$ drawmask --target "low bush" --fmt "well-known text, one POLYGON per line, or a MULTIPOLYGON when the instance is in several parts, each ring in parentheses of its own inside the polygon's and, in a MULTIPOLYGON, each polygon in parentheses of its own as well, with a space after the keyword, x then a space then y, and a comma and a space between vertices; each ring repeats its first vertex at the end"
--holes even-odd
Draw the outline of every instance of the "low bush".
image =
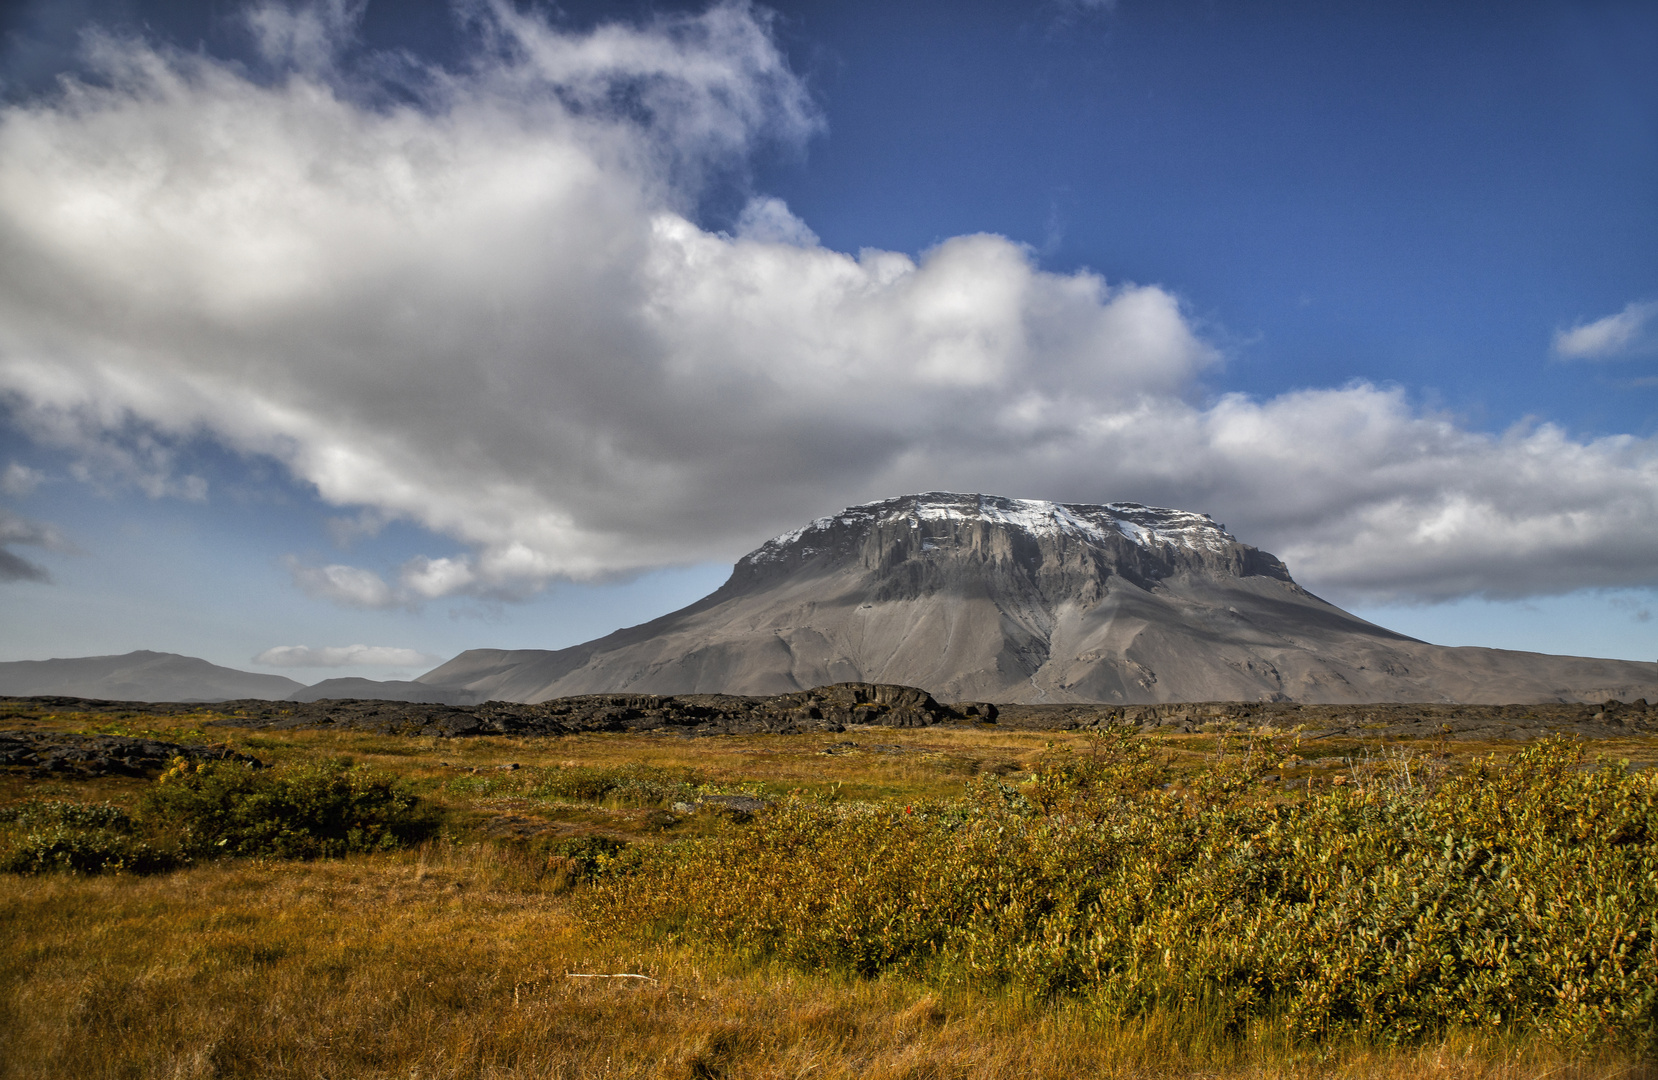
POLYGON ((0 810, 0 870, 30 874, 55 870, 85 873, 110 871, 153 872, 194 860, 229 855, 309 858, 393 849, 428 832, 432 823, 404 782, 336 761, 279 770, 256 770, 238 762, 192 762, 181 758, 145 791, 134 814, 111 805, 35 800, 0 810))
POLYGON ((0 824, 23 828, 64 827, 79 829, 110 829, 118 831, 129 831, 133 822, 126 811, 110 803, 92 804, 58 800, 32 798, 16 805, 0 808, 0 824))
POLYGON ((631 806, 664 806, 676 801, 693 801, 704 786, 702 778, 689 769, 666 769, 640 764, 628 764, 618 767, 572 766, 547 770, 537 777, 528 793, 534 797, 589 802, 606 802, 631 806))
POLYGON ((561 838, 551 846, 551 854, 571 860, 585 875, 608 870, 620 864, 631 849, 627 842, 614 838, 594 835, 561 838))
POLYGON ((87 804, 56 800, 31 799, 21 804, 0 809, 0 871, 19 873, 58 871, 89 873, 112 871, 154 872, 177 864, 177 856, 134 835, 133 820, 124 810, 109 804, 87 804))
POLYGON ((285 769, 257 770, 232 762, 191 763, 181 759, 142 795, 139 813, 143 820, 175 835, 182 851, 193 858, 220 854, 307 858, 392 849, 423 834, 430 827, 406 782, 334 759, 285 769))
POLYGON ((1522 751, 1506 764, 1489 761, 1433 789, 1374 786, 1285 801, 1251 783, 1264 765, 1233 760, 1177 788, 1165 786, 1146 746, 1117 737, 1099 755, 1052 758, 1021 788, 981 779, 962 800, 904 807, 788 801, 760 814, 749 829, 647 850, 577 895, 586 918, 603 935, 708 943, 809 968, 1016 987, 1034 995, 1079 995, 1104 1017, 1126 1018, 1197 1009, 1235 1033, 1268 1022, 1297 1040, 1352 1035, 1371 1040, 1411 1042, 1448 1027, 1526 1030, 1563 1043, 1614 1042, 1650 1052, 1658 1035, 1658 783, 1618 767, 1584 769, 1578 749, 1556 740, 1522 751))

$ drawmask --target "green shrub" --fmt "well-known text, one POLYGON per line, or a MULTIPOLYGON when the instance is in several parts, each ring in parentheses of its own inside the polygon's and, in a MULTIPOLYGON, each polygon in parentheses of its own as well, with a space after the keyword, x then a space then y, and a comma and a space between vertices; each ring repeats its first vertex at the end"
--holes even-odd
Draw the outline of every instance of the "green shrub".
POLYGON ((562 838, 549 845, 547 851, 552 858, 563 861, 570 871, 574 880, 586 881, 602 874, 619 871, 631 866, 638 857, 636 848, 625 841, 606 836, 584 835, 562 838))
POLYGON ((0 825, 13 825, 25 828, 59 826, 81 829, 113 829, 119 831, 129 831, 132 825, 131 817, 122 809, 109 803, 91 804, 32 798, 19 804, 0 808, 0 825))
POLYGON ((1382 1040, 1415 1040, 1447 1026, 1530 1029, 1562 1042, 1616 1041, 1649 1049, 1658 1044, 1658 783, 1619 768, 1581 769, 1576 749, 1555 741, 1522 751, 1504 768, 1491 761, 1431 791, 1375 787, 1281 803, 1261 792, 1242 799, 1257 764, 1224 764, 1179 791, 1161 787, 1153 760, 1120 740, 1099 760, 1057 757, 1020 789, 982 780, 962 800, 905 808, 789 801, 759 815, 750 829, 641 851, 632 867, 598 878, 577 900, 599 933, 701 941, 810 968, 1013 986, 1038 995, 1078 995, 1104 1016, 1127 1017, 1199 1007, 1234 1032, 1264 1020, 1307 1040, 1349 1034, 1382 1040))
POLYGON ((176 856, 133 835, 133 821, 126 812, 110 804, 85 804, 55 800, 32 799, 20 804, 0 809, 0 872, 38 873, 56 870, 82 874, 125 870, 148 873, 176 865, 176 856))
POLYGON ((640 764, 629 764, 619 767, 574 766, 547 770, 536 778, 529 792, 533 797, 588 802, 607 802, 633 806, 662 806, 673 802, 694 800, 703 785, 702 779, 690 770, 671 770, 640 764))
POLYGON ((27 873, 61 870, 91 873, 106 871, 153 872, 193 860, 229 855, 311 858, 395 848, 428 832, 431 822, 404 782, 336 761, 278 770, 259 770, 234 762, 193 763, 181 757, 142 794, 137 812, 131 815, 112 805, 33 800, 0 810, 0 870, 27 873))
POLYGON ((173 834, 186 856, 207 857, 223 854, 310 858, 395 848, 428 830, 416 797, 403 781, 335 760, 283 769, 257 770, 238 763, 212 762, 193 764, 181 758, 141 798, 141 819, 173 834))
POLYGON ((1085 812, 1103 798, 1141 795, 1166 783, 1170 777, 1166 763, 1159 761, 1158 745, 1135 736, 1133 727, 1116 726, 1092 736, 1086 753, 1067 748, 1047 750, 1038 760, 1032 780, 1024 786, 1023 793, 1044 811, 1052 812, 1063 807, 1085 812))
POLYGON ((124 833, 105 830, 85 830, 61 825, 25 832, 0 843, 0 871, 26 874, 59 871, 78 873, 119 872, 150 873, 172 868, 180 862, 175 853, 124 833))

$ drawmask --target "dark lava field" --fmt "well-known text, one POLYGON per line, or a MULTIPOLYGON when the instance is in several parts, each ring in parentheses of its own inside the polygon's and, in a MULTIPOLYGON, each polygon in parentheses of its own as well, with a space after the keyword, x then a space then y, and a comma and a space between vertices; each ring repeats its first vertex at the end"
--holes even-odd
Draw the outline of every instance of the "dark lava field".
POLYGON ((939 703, 923 690, 895 685, 848 683, 774 696, 605 694, 553 699, 536 705, 495 701, 469 706, 352 699, 309 702, 242 700, 207 703, 121 702, 59 697, 0 698, 0 706, 79 713, 164 716, 213 713, 205 726, 252 729, 335 729, 410 736, 459 737, 488 735, 547 736, 593 732, 623 732, 694 736, 836 732, 855 726, 918 728, 942 725, 993 725, 1016 730, 1074 730, 1128 724, 1143 732, 1188 733, 1269 728, 1279 730, 1300 729, 1307 738, 1440 738, 1523 741, 1551 733, 1596 738, 1644 735, 1658 731, 1658 707, 1641 700, 1631 702, 1470 705, 1434 703, 1384 703, 1353 705, 1242 702, 1172 703, 1143 705, 939 703))

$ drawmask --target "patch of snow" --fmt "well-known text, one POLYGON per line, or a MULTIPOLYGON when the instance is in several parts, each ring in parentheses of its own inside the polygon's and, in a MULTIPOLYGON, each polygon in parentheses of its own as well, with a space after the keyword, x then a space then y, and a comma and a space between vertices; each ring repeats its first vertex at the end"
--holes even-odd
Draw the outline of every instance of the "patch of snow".
MULTIPOLYGON (((1071 504, 941 492, 930 492, 851 507, 774 538, 744 558, 753 563, 780 561, 791 554, 814 555, 821 548, 797 545, 810 535, 844 527, 906 522, 913 528, 930 521, 981 521, 1015 528, 1037 536, 1071 535, 1097 544, 1117 535, 1145 548, 1169 546, 1195 551, 1224 552, 1237 541, 1205 514, 1133 503, 1071 504)), ((923 548, 931 551, 937 545, 925 540, 923 548)))

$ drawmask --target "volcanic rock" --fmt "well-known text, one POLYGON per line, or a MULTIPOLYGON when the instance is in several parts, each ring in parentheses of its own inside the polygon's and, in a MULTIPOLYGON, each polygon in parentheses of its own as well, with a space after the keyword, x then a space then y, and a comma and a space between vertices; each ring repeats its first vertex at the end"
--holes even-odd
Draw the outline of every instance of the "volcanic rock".
MULTIPOLYGON (((1309 704, 1282 702, 1216 702, 1121 705, 1094 703, 989 705, 981 703, 940 704, 917 688, 846 684, 769 697, 722 695, 588 695, 533 704, 493 701, 471 706, 393 701, 344 700, 292 703, 250 699, 219 704, 220 717, 204 726, 264 729, 326 729, 441 738, 502 735, 514 737, 554 736, 592 732, 628 732, 673 737, 834 732, 956 723, 1033 730, 1095 729, 1124 726, 1148 733, 1300 731, 1306 739, 1528 740, 1550 735, 1602 738, 1645 737, 1658 731, 1658 708, 1639 698, 1631 702, 1512 704, 1309 704)), ((71 713, 81 717, 107 715, 127 722, 137 716, 201 715, 200 704, 119 702, 42 697, 0 699, 0 709, 19 721, 71 713)), ((0 739, 22 737, 47 748, 46 755, 71 763, 86 739, 120 739, 39 732, 10 732, 0 739)), ((176 754, 238 757, 224 748, 129 740, 151 748, 139 763, 145 769, 164 767, 176 754)), ((916 745, 840 740, 822 746, 821 753, 925 753, 916 745)), ((14 765, 51 768, 45 761, 17 758, 14 765)))
POLYGON ((849 724, 895 727, 924 727, 947 722, 976 722, 995 718, 993 705, 942 706, 924 691, 911 687, 864 684, 844 684, 773 696, 608 694, 575 696, 531 704, 491 701, 473 706, 376 700, 326 700, 277 704, 249 701, 233 703, 235 715, 209 724, 261 729, 322 728, 437 737, 558 735, 585 732, 668 732, 687 735, 837 732, 849 724))
POLYGON ((109 774, 136 776, 150 775, 165 770, 179 757, 194 761, 237 761, 257 766, 258 760, 222 745, 208 746, 180 744, 164 741, 114 735, 88 735, 48 731, 2 731, 0 735, 0 767, 26 770, 31 775, 99 776, 109 774))

